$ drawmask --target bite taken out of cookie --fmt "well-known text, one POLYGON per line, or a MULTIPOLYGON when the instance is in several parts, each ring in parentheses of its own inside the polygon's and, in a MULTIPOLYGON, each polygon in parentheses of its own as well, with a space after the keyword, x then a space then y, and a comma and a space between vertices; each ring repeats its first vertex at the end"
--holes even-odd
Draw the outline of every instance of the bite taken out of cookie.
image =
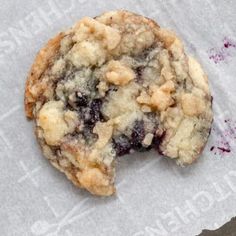
POLYGON ((77 186, 86 189, 93 194, 104 196, 112 195, 115 191, 114 181, 115 171, 115 164, 118 156, 122 156, 131 152, 145 152, 153 148, 162 155, 174 159, 180 165, 191 164, 201 153, 207 141, 209 134, 213 117, 211 96, 206 75, 197 61, 191 57, 185 54, 183 45, 173 32, 161 28, 153 20, 124 10, 107 12, 95 18, 85 17, 68 30, 60 33, 48 42, 40 51, 36 57, 28 76, 25 92, 25 109, 27 117, 35 121, 36 135, 45 156, 53 165, 61 171, 77 186))

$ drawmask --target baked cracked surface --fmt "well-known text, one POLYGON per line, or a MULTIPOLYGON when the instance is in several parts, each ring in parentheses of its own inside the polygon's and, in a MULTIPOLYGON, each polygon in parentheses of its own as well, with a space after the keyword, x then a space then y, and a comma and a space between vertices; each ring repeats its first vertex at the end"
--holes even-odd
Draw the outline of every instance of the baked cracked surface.
POLYGON ((36 121, 36 134, 44 154, 56 168, 65 173, 68 178, 76 185, 86 189, 96 195, 108 196, 114 193, 115 162, 117 157, 136 151, 147 151, 153 148, 163 155, 176 160, 177 164, 183 165, 190 164, 198 157, 207 142, 212 121, 211 98, 207 78, 198 62, 185 54, 182 42, 170 31, 160 28, 154 21, 139 15, 125 11, 112 11, 95 18, 85 17, 68 30, 59 34, 48 42, 46 46, 40 50, 31 69, 27 80, 25 94, 25 108, 27 117, 36 121))

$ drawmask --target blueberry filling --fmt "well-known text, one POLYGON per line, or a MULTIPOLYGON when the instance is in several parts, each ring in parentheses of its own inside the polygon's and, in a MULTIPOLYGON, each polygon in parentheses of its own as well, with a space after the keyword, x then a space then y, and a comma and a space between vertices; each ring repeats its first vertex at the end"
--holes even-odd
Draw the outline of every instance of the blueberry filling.
POLYGON ((144 122, 142 120, 140 121, 136 121, 132 130, 131 137, 131 145, 134 150, 141 150, 143 146, 142 147, 142 142, 145 136, 144 122))
POLYGON ((160 149, 160 145, 162 142, 164 138, 166 133, 164 132, 163 131, 162 135, 155 135, 152 141, 152 145, 151 146, 161 154, 162 154, 162 151, 160 149))
POLYGON ((145 67, 144 66, 140 66, 135 69, 136 76, 136 80, 137 82, 141 82, 142 80, 142 75, 145 67))
POLYGON ((88 96, 85 95, 79 92, 77 92, 76 95, 76 100, 75 102, 78 107, 83 107, 87 106, 88 102, 88 96))
MULTIPOLYGON (((67 107, 71 110, 77 111, 80 121, 78 128, 75 132, 85 141, 86 145, 92 146, 98 138, 97 134, 93 133, 93 130, 97 122, 105 122, 110 118, 102 115, 102 103, 107 101, 108 97, 113 95, 119 88, 118 86, 110 84, 103 98, 100 98, 97 87, 99 80, 94 76, 93 72, 96 68, 91 68, 91 72, 87 81, 82 73, 81 75, 79 71, 74 71, 65 76, 65 81, 71 81, 75 78, 81 77, 81 80, 76 82, 75 87, 69 86, 69 93, 67 90, 63 90, 64 97, 67 101, 67 107)), ((159 124, 156 118, 156 114, 152 112, 144 114, 143 120, 136 120, 131 127, 127 127, 126 131, 112 137, 112 144, 117 156, 122 156, 128 154, 133 150, 140 152, 149 150, 153 148, 159 151, 159 147, 164 136, 159 137, 155 134, 159 124), (150 133, 154 135, 151 145, 144 144, 144 140, 146 135, 150 133)), ((133 69, 136 75, 135 82, 141 84, 143 83, 143 74, 146 66, 143 63, 144 58, 150 58, 153 47, 147 49, 136 58, 136 63, 133 69)), ((63 81, 59 83, 63 84, 63 81)))
POLYGON ((116 92, 118 89, 118 87, 114 85, 110 85, 108 91, 107 89, 106 95, 111 92, 116 92))
POLYGON ((96 122, 100 121, 104 121, 104 120, 103 116, 101 112, 102 100, 100 99, 95 99, 91 101, 90 102, 88 106, 88 107, 83 108, 81 106, 80 113, 85 124, 91 126, 93 128, 96 122))
POLYGON ((141 54, 139 54, 137 58, 134 58, 138 61, 141 61, 142 62, 146 60, 149 56, 152 50, 155 49, 156 45, 154 44, 144 50, 141 54))
MULTIPOLYGON (((130 137, 123 134, 114 138, 113 139, 113 146, 116 152, 117 156, 122 156, 126 154, 129 154, 131 150, 136 150, 134 151, 142 152, 150 150, 152 148, 156 148, 159 152, 159 146, 161 142, 164 137, 164 135, 160 136, 162 137, 154 136, 154 138, 152 144, 147 147, 142 144, 146 134, 150 132, 149 131, 145 129, 145 124, 143 120, 137 120, 134 125, 132 129, 130 137)), ((153 134, 155 133, 156 129, 154 129, 153 131, 152 129, 153 134)))
POLYGON ((90 107, 90 112, 91 118, 90 122, 93 124, 94 124, 98 121, 103 121, 103 117, 101 111, 102 104, 102 100, 100 99, 96 99, 92 101, 90 107))
POLYGON ((70 110, 75 110, 77 111, 80 118, 80 127, 78 131, 75 131, 79 133, 78 134, 82 135, 83 138, 87 144, 94 142, 97 138, 97 135, 93 133, 93 129, 97 122, 99 121, 104 122, 105 120, 101 112, 101 109, 103 102, 102 100, 98 98, 94 99, 91 98, 91 94, 90 96, 84 94, 80 92, 76 92, 71 98, 72 99, 68 98, 68 103, 67 105, 70 110))
POLYGON ((119 136, 113 139, 113 145, 116 152, 117 156, 122 156, 126 154, 129 154, 131 149, 131 144, 128 137, 124 135, 120 135, 122 136, 119 136))

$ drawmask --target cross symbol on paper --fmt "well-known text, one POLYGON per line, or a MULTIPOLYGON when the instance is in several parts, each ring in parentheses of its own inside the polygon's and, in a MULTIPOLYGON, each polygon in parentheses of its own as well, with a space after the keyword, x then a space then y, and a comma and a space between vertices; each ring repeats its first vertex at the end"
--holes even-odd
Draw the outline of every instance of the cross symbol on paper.
POLYGON ((12 107, 9 111, 0 116, 0 121, 1 121, 8 118, 10 116, 15 112, 19 110, 20 108, 20 106, 19 105, 15 105, 17 106, 12 107))
POLYGON ((5 136, 1 130, 0 131, 0 139, 1 139, 8 149, 12 149, 12 146, 5 136))
POLYGON ((29 170, 23 162, 24 161, 20 161, 20 164, 25 173, 25 175, 21 177, 18 181, 18 183, 20 183, 26 180, 26 179, 30 179, 31 181, 34 185, 34 186, 38 187, 38 184, 34 178, 34 174, 38 172, 41 168, 40 166, 36 168, 31 171, 29 170))

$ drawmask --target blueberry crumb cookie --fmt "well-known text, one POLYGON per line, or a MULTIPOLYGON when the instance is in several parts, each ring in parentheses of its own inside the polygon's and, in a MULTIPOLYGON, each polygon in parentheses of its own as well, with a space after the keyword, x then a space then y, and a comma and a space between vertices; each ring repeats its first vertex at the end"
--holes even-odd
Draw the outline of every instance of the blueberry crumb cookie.
POLYGON ((191 164, 199 155, 207 142, 212 121, 211 97, 206 75, 196 60, 186 55, 181 41, 171 32, 161 28, 152 20, 124 10, 105 13, 98 17, 94 18, 85 17, 67 31, 61 33, 49 41, 45 47, 40 50, 30 71, 26 85, 25 96, 25 109, 28 118, 36 120, 36 134, 44 154, 56 168, 65 173, 68 178, 77 186, 86 189, 95 195, 108 196, 115 192, 114 181, 115 171, 114 166, 116 158, 134 151, 147 151, 153 148, 163 155, 175 159, 179 165, 191 164))

